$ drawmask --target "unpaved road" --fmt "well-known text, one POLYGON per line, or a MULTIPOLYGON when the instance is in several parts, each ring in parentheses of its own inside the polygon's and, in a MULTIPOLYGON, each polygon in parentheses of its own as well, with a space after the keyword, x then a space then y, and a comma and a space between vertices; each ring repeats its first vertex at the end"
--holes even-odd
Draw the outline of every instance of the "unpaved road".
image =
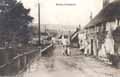
POLYGON ((107 65, 91 57, 86 57, 82 55, 76 55, 79 54, 79 50, 77 49, 71 49, 72 53, 72 56, 62 56, 61 51, 64 50, 60 47, 57 47, 54 51, 54 56, 50 57, 43 57, 35 60, 29 69, 21 75, 19 76, 26 77, 120 77, 120 70, 107 65))

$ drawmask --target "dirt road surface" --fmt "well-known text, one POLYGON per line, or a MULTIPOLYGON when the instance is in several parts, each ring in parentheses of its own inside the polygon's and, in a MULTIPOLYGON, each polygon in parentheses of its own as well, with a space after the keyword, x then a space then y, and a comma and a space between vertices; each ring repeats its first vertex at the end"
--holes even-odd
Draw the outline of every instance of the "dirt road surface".
POLYGON ((31 68, 28 68, 26 72, 25 72, 20 76, 25 77, 120 77, 120 69, 117 69, 110 66, 92 57, 87 57, 83 55, 79 55, 79 49, 73 48, 70 49, 72 53, 72 56, 63 56, 61 52, 63 51, 63 48, 61 47, 56 47, 56 49, 54 51, 54 56, 50 57, 42 57, 35 60, 30 67, 31 68))

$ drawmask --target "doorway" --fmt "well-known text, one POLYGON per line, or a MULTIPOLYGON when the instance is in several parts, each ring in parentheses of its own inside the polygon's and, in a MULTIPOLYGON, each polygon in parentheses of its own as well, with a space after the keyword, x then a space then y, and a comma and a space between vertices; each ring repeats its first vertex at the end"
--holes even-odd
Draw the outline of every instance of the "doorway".
POLYGON ((93 48, 93 39, 91 39, 91 55, 94 55, 93 48))

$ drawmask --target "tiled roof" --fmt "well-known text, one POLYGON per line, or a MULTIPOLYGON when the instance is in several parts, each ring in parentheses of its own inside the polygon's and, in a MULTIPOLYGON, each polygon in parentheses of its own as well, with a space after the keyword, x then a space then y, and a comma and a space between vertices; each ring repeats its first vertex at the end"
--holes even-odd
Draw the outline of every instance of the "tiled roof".
POLYGON ((93 27, 94 26, 100 23, 108 21, 111 21, 117 18, 118 19, 120 19, 120 0, 116 0, 118 1, 115 1, 111 3, 101 10, 99 14, 88 23, 85 28, 93 27))

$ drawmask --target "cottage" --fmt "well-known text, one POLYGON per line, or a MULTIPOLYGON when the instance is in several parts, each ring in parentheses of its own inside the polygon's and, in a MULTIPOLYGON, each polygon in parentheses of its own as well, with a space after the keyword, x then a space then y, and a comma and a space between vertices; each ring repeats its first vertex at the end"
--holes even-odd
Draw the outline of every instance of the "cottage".
POLYGON ((99 14, 88 23, 85 28, 87 36, 87 39, 90 43, 90 50, 91 55, 105 57, 107 57, 107 54, 116 55, 120 55, 120 1, 118 0, 116 0, 112 2, 107 5, 101 10, 99 14))

